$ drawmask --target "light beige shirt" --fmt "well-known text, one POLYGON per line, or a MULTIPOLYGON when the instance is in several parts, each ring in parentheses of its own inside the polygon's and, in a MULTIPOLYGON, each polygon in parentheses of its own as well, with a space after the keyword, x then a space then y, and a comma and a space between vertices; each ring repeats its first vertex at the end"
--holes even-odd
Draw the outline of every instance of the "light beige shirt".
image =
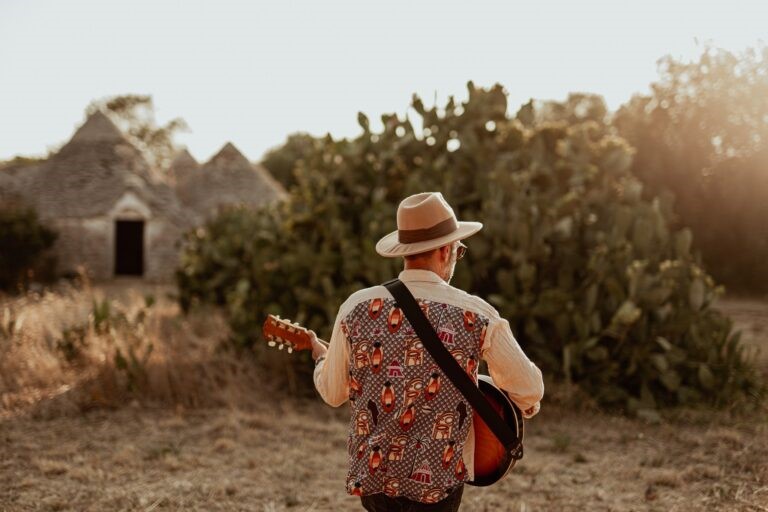
MULTIPOLYGON (((487 363, 490 375, 496 385, 507 392, 512 400, 523 412, 524 417, 529 418, 538 413, 544 389, 541 371, 524 353, 512 334, 509 323, 499 315, 495 308, 483 300, 449 285, 436 274, 427 270, 403 270, 398 277, 408 286, 414 297, 453 305, 479 313, 490 319, 481 356, 487 363)), ((323 400, 331 406, 337 407, 348 401, 349 356, 350 346, 341 328, 341 322, 360 302, 379 297, 389 297, 389 292, 382 286, 376 286, 355 292, 342 304, 336 318, 326 358, 318 363, 314 372, 314 383, 323 400)), ((469 428, 469 437, 463 447, 463 455, 469 478, 473 479, 474 443, 473 429, 469 428)))

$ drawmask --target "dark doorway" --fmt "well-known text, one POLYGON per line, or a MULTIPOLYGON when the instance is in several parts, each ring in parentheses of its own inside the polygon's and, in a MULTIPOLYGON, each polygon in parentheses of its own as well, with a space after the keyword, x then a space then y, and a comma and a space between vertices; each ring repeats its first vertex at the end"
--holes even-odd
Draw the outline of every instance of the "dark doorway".
POLYGON ((115 227, 115 275, 130 275, 139 276, 143 275, 144 253, 144 221, 127 221, 117 220, 115 227))

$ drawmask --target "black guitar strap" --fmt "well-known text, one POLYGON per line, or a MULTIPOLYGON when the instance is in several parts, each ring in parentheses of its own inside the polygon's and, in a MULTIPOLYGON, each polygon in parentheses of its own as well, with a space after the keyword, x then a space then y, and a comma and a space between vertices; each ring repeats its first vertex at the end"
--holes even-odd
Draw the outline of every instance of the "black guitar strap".
POLYGON ((440 340, 431 324, 404 283, 398 279, 393 279, 383 284, 391 294, 410 322, 414 330, 432 357, 444 373, 477 412, 499 441, 511 452, 518 448, 520 441, 515 432, 506 424, 502 418, 492 407, 471 378, 459 364, 440 340))

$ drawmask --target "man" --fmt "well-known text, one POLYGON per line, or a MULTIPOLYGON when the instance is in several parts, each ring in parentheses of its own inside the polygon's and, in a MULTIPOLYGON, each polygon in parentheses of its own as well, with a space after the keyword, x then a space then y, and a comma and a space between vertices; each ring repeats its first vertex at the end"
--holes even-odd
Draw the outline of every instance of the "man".
MULTIPOLYGON (((323 400, 336 408, 349 399, 353 408, 347 445, 349 461, 347 492, 361 497, 363 507, 370 511, 407 510, 456 511, 460 504, 464 482, 473 478, 474 440, 470 405, 437 366, 384 286, 376 286, 353 293, 340 307, 328 349, 313 333, 314 383, 323 400)), ((476 381, 478 361, 483 358, 496 385, 505 390, 528 418, 536 414, 543 394, 541 371, 527 358, 513 336, 508 323, 485 301, 449 285, 457 261, 463 257, 467 247, 460 242, 483 228, 479 222, 458 222, 453 211, 440 193, 420 193, 404 199, 397 209, 397 230, 381 239, 375 248, 382 257, 404 257, 404 269, 398 278, 406 284, 450 352, 476 381)))

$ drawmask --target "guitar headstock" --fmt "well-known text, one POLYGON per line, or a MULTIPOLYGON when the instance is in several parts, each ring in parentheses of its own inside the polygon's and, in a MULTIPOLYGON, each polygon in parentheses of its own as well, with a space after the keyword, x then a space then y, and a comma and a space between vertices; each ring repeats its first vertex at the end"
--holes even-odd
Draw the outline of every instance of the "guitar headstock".
POLYGON ((295 350, 309 350, 312 348, 310 336, 307 329, 287 319, 282 319, 278 316, 269 314, 264 323, 262 333, 269 346, 273 347, 276 346, 281 350, 286 346, 289 353, 295 350))

